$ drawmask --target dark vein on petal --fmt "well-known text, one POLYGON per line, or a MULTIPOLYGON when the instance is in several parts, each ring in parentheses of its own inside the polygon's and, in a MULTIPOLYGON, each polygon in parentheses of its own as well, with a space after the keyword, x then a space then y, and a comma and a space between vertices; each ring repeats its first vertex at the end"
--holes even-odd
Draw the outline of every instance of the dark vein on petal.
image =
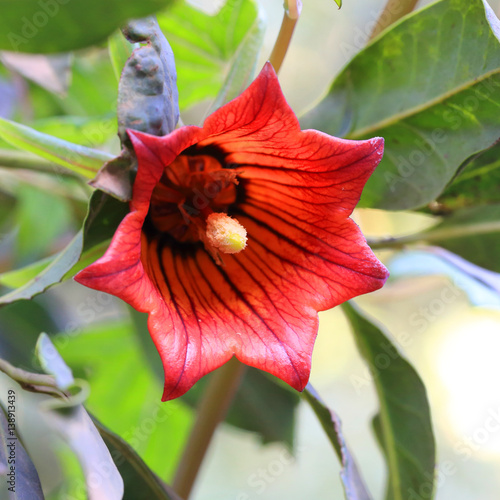
MULTIPOLYGON (((176 255, 172 252, 172 259, 173 269, 176 276, 178 282, 184 291, 187 297, 193 314, 196 320, 196 323, 198 327, 200 338, 200 352, 201 350, 202 333, 200 325, 200 319, 197 313, 196 307, 195 306, 188 291, 185 286, 183 281, 179 276, 177 259, 176 255)), ((199 366, 199 374, 201 370, 201 356, 198 356, 199 366)), ((189 335, 187 338, 188 342, 189 347, 189 335)), ((183 270, 185 267, 183 259, 183 270)), ((189 350, 187 346, 186 351, 189 350)))
POLYGON ((185 334, 186 343, 186 347, 183 366, 175 385, 169 394, 170 394, 176 390, 184 373, 187 362, 188 341, 189 339, 187 328, 182 315, 180 312, 179 306, 175 297, 172 291, 171 285, 164 267, 163 256, 164 242, 160 239, 157 244, 157 253, 158 264, 171 298, 173 304, 179 318, 183 326, 185 334))
MULTIPOLYGON (((259 334, 246 319, 238 314, 228 306, 227 302, 223 300, 219 294, 214 288, 212 284, 203 271, 196 255, 194 260, 198 270, 206 283, 212 292, 223 306, 226 309, 236 318, 243 322, 250 330, 252 330, 259 339, 263 345, 267 346, 266 342, 263 339, 259 334)), ((270 350, 269 351, 274 360, 275 358, 274 353, 270 350)), ((251 308, 246 304, 250 312, 252 312, 251 308)), ((216 268, 217 272, 220 268, 216 268)), ((216 265, 212 264, 214 267, 216 265)), ((231 286, 229 282, 228 285, 231 286)))
MULTIPOLYGON (((273 255, 277 259, 288 264, 294 268, 298 268, 310 274, 312 274, 328 282, 329 281, 337 284, 340 288, 344 287, 349 289, 354 290, 354 288, 350 287, 348 283, 338 281, 333 278, 331 274, 326 275, 320 274, 316 271, 314 271, 298 263, 278 254, 265 244, 254 236, 252 236, 252 241, 258 244, 267 252, 273 255)), ((354 273, 358 272, 354 270, 325 259, 322 259, 327 261, 330 264, 344 268, 349 271, 354 273)), ((317 256, 316 254, 312 254, 313 256, 317 256)), ((372 278, 372 276, 368 276, 372 278)), ((303 279, 302 277, 299 278, 303 279)))
MULTIPOLYGON (((317 174, 334 173, 349 168, 358 163, 362 163, 375 153, 378 150, 373 150, 363 156, 355 158, 354 160, 347 164, 335 168, 331 170, 319 171, 311 171, 302 166, 298 166, 294 168, 282 166, 272 166, 264 164, 252 163, 245 163, 240 165, 247 165, 252 167, 270 170, 301 172, 306 172, 310 174, 317 174)), ((231 154, 239 153, 242 154, 258 155, 263 157, 267 157, 287 162, 306 163, 308 164, 313 163, 324 162, 328 160, 334 161, 334 158, 351 152, 353 148, 352 149, 338 154, 332 154, 328 156, 320 158, 303 158, 284 156, 268 152, 250 151, 236 151, 231 154)), ((273 150, 278 149, 273 146, 273 150)))
MULTIPOLYGON (((304 234, 314 239, 324 245, 340 253, 349 257, 353 257, 353 252, 346 252, 328 243, 319 237, 298 226, 296 226, 277 214, 269 212, 267 209, 260 207, 247 201, 245 204, 263 212, 277 219, 294 230, 299 230, 304 234)), ((288 237, 283 233, 277 230, 261 220, 256 218, 248 213, 247 211, 243 211, 244 214, 258 224, 264 227, 281 239, 283 239, 297 248, 311 255, 317 256, 326 261, 332 262, 327 258, 318 253, 312 251, 288 237)), ((352 245, 356 243, 341 235, 335 234, 334 236, 347 242, 352 245)), ((323 229, 326 233, 331 234, 328 230, 323 229)))
MULTIPOLYGON (((260 289, 261 289, 268 299, 271 304, 278 314, 286 324, 290 326, 289 321, 283 317, 281 310, 276 307, 275 302, 269 295, 266 289, 255 277, 243 264, 239 259, 235 259, 240 266, 244 270, 251 280, 255 282, 260 289)), ((250 262, 253 266, 260 270, 269 283, 274 283, 271 277, 251 259, 250 255, 247 253, 245 256, 250 262)), ((275 291, 280 294, 293 309, 297 314, 300 314, 296 307, 292 302, 288 296, 284 293, 276 286, 274 286, 275 291)), ((300 341, 300 337, 298 333, 294 328, 290 328, 295 334, 300 341)), ((267 266, 271 271, 272 274, 281 278, 277 273, 267 266)), ((300 317, 296 317, 296 319, 301 319, 301 315, 300 317)))
MULTIPOLYGON (((227 283, 229 284, 240 300, 242 300, 245 304, 253 313, 263 324, 276 340, 281 347, 288 358, 292 367, 294 371, 297 375, 299 382, 301 378, 292 360, 290 355, 281 339, 277 336, 273 330, 266 321, 255 308, 246 298, 239 288, 235 285, 226 272, 220 267, 219 271, 224 277, 227 283)), ((267 348, 267 345, 264 341, 264 343, 267 348)))

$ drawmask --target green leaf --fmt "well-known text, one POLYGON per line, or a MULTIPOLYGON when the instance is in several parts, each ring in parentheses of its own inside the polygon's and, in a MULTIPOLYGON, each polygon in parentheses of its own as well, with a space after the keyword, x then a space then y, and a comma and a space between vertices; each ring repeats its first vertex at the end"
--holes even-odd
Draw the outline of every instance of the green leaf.
POLYGON ((73 275, 79 268, 79 260, 83 253, 84 257, 99 256, 102 249, 102 244, 111 238, 122 219, 128 212, 128 206, 99 191, 95 191, 91 198, 87 215, 83 229, 76 235, 66 248, 61 251, 43 271, 19 288, 0 297, 0 305, 11 303, 18 300, 29 299, 64 279, 73 275))
MULTIPOLYGON (((132 327, 128 322, 110 322, 92 328, 88 327, 78 334, 74 332, 62 333, 53 338, 54 343, 76 376, 84 376, 90 383, 91 391, 85 407, 105 425, 119 435, 133 447, 152 470, 162 478, 168 478, 172 476, 191 423, 191 413, 179 400, 161 403, 162 385, 157 379, 143 355, 132 327)), ((102 300, 84 303, 81 313, 90 314, 109 306, 109 296, 105 296, 102 300), (103 301, 108 297, 108 302, 103 301)))
POLYGON ((356 343, 361 354, 367 363, 374 380, 380 406, 380 412, 376 421, 375 430, 387 462, 389 474, 386 492, 386 500, 406 500, 412 496, 425 500, 433 498, 435 457, 435 446, 429 406, 424 385, 413 367, 406 361, 380 329, 366 319, 349 303, 344 303, 343 309, 351 324, 356 343))
POLYGON ((111 115, 86 117, 66 115, 47 118, 38 120, 32 123, 32 127, 39 132, 76 144, 91 148, 95 148, 109 142, 116 137, 117 129, 117 123, 116 116, 111 115))
POLYGON ((500 143, 483 152, 479 155, 475 155, 466 161, 461 167, 458 174, 452 182, 438 198, 438 209, 444 212, 447 212, 476 205, 483 205, 487 204, 500 203, 500 189, 498 189, 500 182, 500 143))
MULTIPOLYGON (((88 390, 81 390, 88 387, 85 381, 73 379, 71 372, 49 339, 45 334, 41 334, 36 351, 43 366, 55 376, 29 372, 13 366, 0 358, 0 369, 19 383, 24 389, 36 392, 51 394, 53 398, 42 400, 39 405, 39 415, 45 420, 46 424, 62 438, 74 452, 80 463, 84 473, 88 500, 121 500, 123 496, 123 481, 103 441, 89 416, 81 404, 88 394, 88 390), (58 391, 63 386, 72 390, 64 393, 58 391), (74 389, 80 389, 79 393, 74 393, 74 389)), ((21 478, 16 473, 14 483, 21 482, 34 482, 32 478, 21 478)), ((14 433, 9 425, 7 443, 11 440, 14 433)), ((24 499, 33 497, 27 494, 16 498, 24 499)), ((25 485, 20 485, 19 490, 23 491, 25 485)), ((10 412, 10 405, 6 408, 10 412)))
MULTIPOLYGON (((287 443, 291 447, 293 443, 295 424, 295 411, 300 401, 299 395, 294 391, 288 389, 274 377, 268 376, 260 370, 249 367, 245 370, 242 381, 226 416, 226 422, 238 428, 257 433, 264 444, 279 441, 287 443)), ((164 375, 162 364, 158 353, 152 341, 147 328, 147 314, 140 313, 129 307, 129 311, 135 327, 136 334, 149 365, 154 372, 158 381, 163 385, 164 375)), ((192 407, 196 407, 212 375, 208 373, 180 399, 192 407)))
POLYGON ((370 500, 371 497, 367 490, 363 480, 360 474, 355 461, 347 447, 346 443, 341 431, 341 422, 337 415, 323 403, 311 384, 308 384, 306 388, 302 393, 304 398, 311 406, 342 464, 341 478, 343 483, 345 495, 347 500, 370 500))
MULTIPOLYGON (((57 256, 50 256, 21 268, 5 272, 0 274, 0 284, 9 288, 19 288, 23 286, 38 275, 54 261, 57 256)), ((105 252, 110 243, 110 239, 108 239, 88 250, 82 252, 80 258, 76 264, 63 276, 62 281, 72 278, 75 274, 89 265, 102 256, 105 252)))
POLYGON ((45 309, 35 300, 26 301, 19 301, 1 308, 0 309, 1 352, 4 357, 10 360, 10 362, 18 366, 31 367, 33 362, 33 348, 41 331, 47 331, 49 334, 58 332, 58 327, 45 309))
POLYGON ((49 287, 61 281, 66 272, 76 264, 81 254, 83 242, 83 234, 81 230, 73 239, 64 250, 61 251, 55 259, 36 276, 21 287, 0 297, 0 305, 8 304, 18 300, 27 300, 40 293, 41 293, 49 287))
POLYGON ((56 164, 45 160, 36 155, 17 150, 0 148, 0 166, 15 169, 26 169, 38 171, 55 175, 67 174, 72 176, 72 173, 65 170, 56 164))
POLYGON ((123 500, 181 500, 175 492, 161 481, 149 468, 131 446, 118 435, 109 430, 94 417, 93 421, 107 446, 110 451, 114 461, 124 481, 125 489, 123 500))
POLYGON ((1 0, 2 15, 0 19, 0 50, 40 53, 60 52, 78 49, 101 42, 129 19, 146 17, 171 4, 172 0, 109 0, 105 2, 98 0, 77 1, 63 0, 25 0, 21 2, 12 2, 8 0, 1 0))
MULTIPOLYGON (((63 99, 56 99, 57 104, 65 115, 88 117, 93 120, 96 116, 116 116, 117 87, 115 75, 109 59, 100 51, 90 51, 76 55, 72 69, 72 81, 67 96, 63 99)), ((61 112, 50 111, 44 115, 36 114, 36 118, 49 117, 61 114, 61 112)))
POLYGON ((59 388, 64 390, 73 385, 75 381, 71 371, 62 358, 54 346, 47 334, 41 332, 35 347, 35 354, 40 362, 44 372, 54 376, 56 385, 59 388))
POLYGON ((19 148, 36 154, 46 159, 63 166, 87 178, 93 178, 104 162, 108 161, 114 157, 107 153, 68 142, 37 131, 26 126, 7 120, 0 118, 0 137, 6 141, 19 148))
POLYGON ((39 274, 53 261, 53 257, 47 257, 47 258, 40 260, 21 268, 5 272, 0 274, 0 284, 9 288, 18 288, 22 286, 39 274))
POLYGON ((443 217, 440 223, 425 231, 396 238, 390 238, 369 242, 372 249, 391 248, 401 248, 411 244, 418 244, 437 245, 450 251, 477 265, 495 272, 500 272, 500 263, 498 258, 500 237, 500 204, 494 204, 460 209, 447 216, 443 217))
POLYGON ((475 207, 458 210, 450 216, 443 218, 442 222, 425 233, 421 233, 421 241, 438 245, 456 254, 477 265, 493 271, 500 272, 500 261, 499 257, 500 241, 500 204, 475 207))
POLYGON ((17 191, 18 197, 15 209, 17 223, 19 228, 15 245, 16 263, 24 263, 29 260, 39 259, 49 253, 57 238, 73 230, 72 210, 67 200, 53 194, 26 184, 22 184, 17 191), (47 217, 50 213, 50 224, 47 224, 47 217))
MULTIPOLYGON (((11 391, 7 391, 7 405, 6 409, 0 404, 0 474, 2 482, 7 486, 4 491, 10 500, 44 500, 44 497, 37 471, 17 434, 15 423, 13 427, 10 424, 13 416, 15 422, 16 413, 9 413, 9 400, 12 396, 11 391), (14 464, 9 460, 13 454, 15 458, 14 464), (10 493, 6 491, 11 488, 10 493)), ((15 405, 15 393, 14 395, 14 407, 15 405)))
POLYGON ((231 61, 230 68, 221 89, 211 107, 211 110, 214 111, 240 94, 250 84, 254 77, 259 53, 262 46, 265 29, 266 24, 257 4, 255 4, 256 12, 253 24, 249 28, 234 54, 231 61))
POLYGON ((480 0, 441 0, 407 17, 398 23, 356 56, 337 77, 324 100, 302 119, 303 127, 317 128, 327 133, 352 139, 361 139, 377 136, 385 137, 385 151, 383 159, 364 189, 360 206, 393 209, 405 209, 423 206, 437 197, 467 158, 491 146, 500 137, 500 67, 499 22, 488 5, 480 0))
POLYGON ((82 468, 85 478, 88 500, 98 500, 102 499, 113 500, 123 500, 124 483, 112 458, 109 451, 90 417, 81 403, 65 412, 54 410, 42 412, 46 424, 64 440, 77 456, 82 468))
POLYGON ((181 2, 172 7, 167 14, 157 17, 160 27, 167 37, 174 52, 177 65, 178 86, 182 89, 179 98, 179 107, 184 109, 203 100, 215 98, 224 85, 224 90, 219 98, 220 102, 230 99, 242 90, 241 87, 249 83, 258 53, 261 46, 264 27, 264 23, 257 3, 251 0, 229 0, 215 16, 206 14, 190 6, 185 2, 181 2))

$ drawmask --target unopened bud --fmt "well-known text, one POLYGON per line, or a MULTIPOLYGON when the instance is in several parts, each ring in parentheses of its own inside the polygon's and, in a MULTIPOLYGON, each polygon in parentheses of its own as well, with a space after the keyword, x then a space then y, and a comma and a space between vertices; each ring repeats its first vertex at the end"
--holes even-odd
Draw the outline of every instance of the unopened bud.
POLYGON ((209 244, 218 250, 223 253, 230 254, 238 253, 245 249, 247 241, 247 233, 244 227, 236 220, 223 213, 211 213, 206 220, 207 225, 206 236, 209 244))

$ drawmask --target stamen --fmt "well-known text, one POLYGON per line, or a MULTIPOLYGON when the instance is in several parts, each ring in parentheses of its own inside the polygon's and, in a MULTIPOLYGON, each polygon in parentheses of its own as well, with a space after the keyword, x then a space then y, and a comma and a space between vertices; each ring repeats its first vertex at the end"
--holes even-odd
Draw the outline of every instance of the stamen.
POLYGON ((207 240, 210 245, 223 253, 230 254, 238 253, 246 248, 247 240, 247 233, 245 229, 237 220, 230 217, 224 213, 211 213, 206 220, 207 225, 206 234, 207 240))

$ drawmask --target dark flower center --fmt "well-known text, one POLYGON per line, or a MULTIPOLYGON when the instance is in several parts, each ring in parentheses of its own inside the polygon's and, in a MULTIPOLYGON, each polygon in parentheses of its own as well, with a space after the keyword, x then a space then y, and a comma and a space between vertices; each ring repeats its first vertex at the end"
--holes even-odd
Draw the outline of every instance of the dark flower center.
POLYGON ((206 154, 189 155, 184 152, 165 168, 163 175, 153 191, 150 204, 149 219, 156 230, 161 233, 167 233, 180 242, 197 242, 203 239, 203 235, 206 230, 206 218, 213 213, 227 213, 229 207, 236 201, 237 193, 237 183, 236 174, 232 169, 224 168, 219 161, 213 156, 206 154))

